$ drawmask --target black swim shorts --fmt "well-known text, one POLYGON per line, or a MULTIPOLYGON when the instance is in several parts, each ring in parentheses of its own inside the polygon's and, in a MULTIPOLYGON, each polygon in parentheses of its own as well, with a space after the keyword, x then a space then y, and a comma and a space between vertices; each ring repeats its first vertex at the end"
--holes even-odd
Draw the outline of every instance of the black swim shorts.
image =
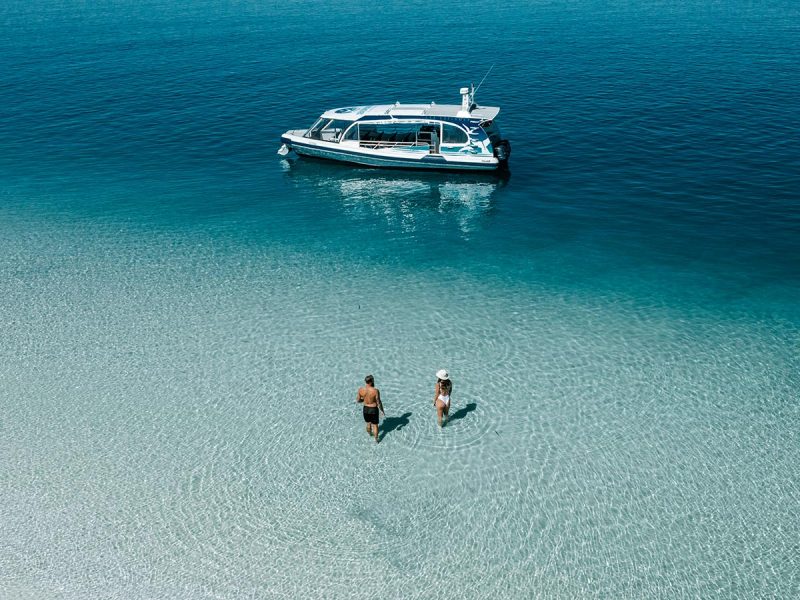
POLYGON ((363 415, 365 423, 379 424, 379 410, 377 406, 372 407, 368 406, 363 406, 363 415))

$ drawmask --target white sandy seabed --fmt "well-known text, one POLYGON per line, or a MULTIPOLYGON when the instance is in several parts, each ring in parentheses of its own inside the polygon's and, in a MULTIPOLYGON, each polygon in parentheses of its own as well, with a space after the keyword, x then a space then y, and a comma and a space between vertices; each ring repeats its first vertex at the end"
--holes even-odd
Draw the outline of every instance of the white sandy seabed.
POLYGON ((444 269, 435 276, 396 266, 367 265, 342 254, 304 255, 283 246, 244 247, 196 234, 143 233, 86 224, 43 224, 8 220, 0 247, 3 339, 0 364, 0 524, 0 598, 503 598, 789 597, 798 591, 800 523, 795 512, 800 492, 797 323, 780 318, 747 319, 747 306, 722 312, 638 301, 636 296, 550 288, 444 269), (374 373, 388 410, 380 445, 369 440, 353 396, 365 373, 374 373), (438 430, 431 404, 435 370, 449 368, 454 382, 453 420, 438 430))

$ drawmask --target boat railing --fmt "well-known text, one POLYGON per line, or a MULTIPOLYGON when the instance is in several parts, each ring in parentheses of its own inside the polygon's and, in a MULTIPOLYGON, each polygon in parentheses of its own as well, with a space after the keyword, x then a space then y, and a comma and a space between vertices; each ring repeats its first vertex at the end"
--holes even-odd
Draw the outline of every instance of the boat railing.
POLYGON ((402 141, 363 140, 362 140, 359 140, 359 146, 363 148, 376 149, 407 147, 427 147, 430 145, 426 142, 420 141, 410 141, 406 142, 402 141))

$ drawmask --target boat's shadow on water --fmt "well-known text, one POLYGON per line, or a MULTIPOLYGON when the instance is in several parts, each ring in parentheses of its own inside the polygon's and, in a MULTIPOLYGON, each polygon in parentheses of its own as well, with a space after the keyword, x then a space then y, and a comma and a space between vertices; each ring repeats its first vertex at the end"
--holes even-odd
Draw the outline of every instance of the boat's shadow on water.
POLYGON ((304 157, 283 160, 282 165, 286 179, 291 186, 312 189, 324 189, 327 195, 338 200, 347 214, 356 217, 368 213, 404 230, 416 230, 424 225, 425 217, 437 215, 452 221, 465 234, 479 226, 481 220, 492 214, 498 193, 509 181, 509 173, 462 173, 411 171, 360 167, 304 157))

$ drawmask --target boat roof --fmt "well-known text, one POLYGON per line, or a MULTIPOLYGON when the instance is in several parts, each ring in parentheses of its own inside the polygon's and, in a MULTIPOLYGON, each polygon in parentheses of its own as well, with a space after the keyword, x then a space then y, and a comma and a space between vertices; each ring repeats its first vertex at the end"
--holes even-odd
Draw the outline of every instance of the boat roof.
POLYGON ((440 105, 432 102, 428 104, 402 104, 398 103, 392 104, 346 107, 329 110, 322 114, 322 118, 355 121, 363 119, 374 120, 381 117, 390 119, 397 117, 425 117, 429 118, 444 117, 480 120, 490 120, 495 118, 500 111, 500 107, 490 107, 476 106, 469 112, 463 110, 461 105, 440 105))

